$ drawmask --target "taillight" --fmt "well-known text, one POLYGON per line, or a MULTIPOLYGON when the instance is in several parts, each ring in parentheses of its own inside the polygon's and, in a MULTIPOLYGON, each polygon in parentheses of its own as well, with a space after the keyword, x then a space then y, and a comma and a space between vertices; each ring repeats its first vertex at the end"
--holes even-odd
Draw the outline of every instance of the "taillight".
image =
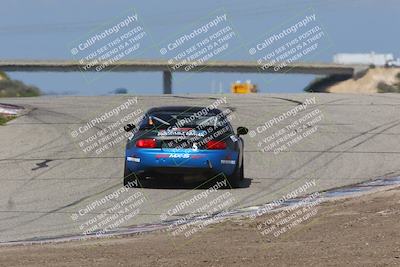
POLYGON ((136 141, 136 147, 143 148, 155 148, 156 146, 156 140, 154 139, 140 139, 136 141))
POLYGON ((207 143, 206 145, 207 149, 225 149, 227 146, 226 142, 222 141, 218 141, 212 140, 208 142, 207 143))

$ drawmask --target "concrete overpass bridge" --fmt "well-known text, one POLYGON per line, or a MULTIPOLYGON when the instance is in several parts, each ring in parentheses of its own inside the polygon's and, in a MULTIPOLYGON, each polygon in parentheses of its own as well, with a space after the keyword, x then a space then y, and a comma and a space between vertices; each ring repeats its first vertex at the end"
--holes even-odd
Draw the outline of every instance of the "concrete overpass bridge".
POLYGON ((122 60, 111 63, 104 67, 104 64, 100 62, 87 68, 78 61, 72 60, 0 60, 0 70, 6 72, 76 72, 80 71, 84 72, 88 71, 93 72, 98 72, 95 67, 102 67, 100 71, 127 72, 142 72, 146 71, 159 72, 163 72, 163 92, 166 94, 172 94, 172 72, 222 72, 226 73, 230 72, 245 73, 288 73, 307 74, 328 75, 355 76, 368 69, 368 65, 345 65, 329 63, 296 62, 284 64, 283 66, 281 62, 270 64, 265 62, 261 65, 254 61, 209 61, 201 63, 188 62, 179 64, 179 67, 175 67, 177 63, 171 63, 166 60, 122 60))

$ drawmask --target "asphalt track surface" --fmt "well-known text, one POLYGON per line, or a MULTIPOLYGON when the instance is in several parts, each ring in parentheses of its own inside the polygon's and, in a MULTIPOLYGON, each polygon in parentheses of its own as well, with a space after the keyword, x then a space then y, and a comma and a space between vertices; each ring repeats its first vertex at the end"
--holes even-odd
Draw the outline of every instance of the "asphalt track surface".
MULTIPOLYGON (((113 147, 99 154, 92 152, 85 153, 79 145, 80 141, 111 125, 138 108, 144 111, 153 106, 172 105, 189 105, 204 106, 212 103, 222 96, 210 95, 162 95, 158 96, 138 96, 138 103, 75 138, 71 136, 71 132, 86 124, 90 120, 114 108, 133 96, 60 97, 16 98, 0 99, 2 103, 24 106, 29 112, 0 128, 0 242, 57 237, 82 233, 81 224, 136 192, 142 192, 147 200, 141 205, 139 214, 120 224, 120 228, 143 224, 160 222, 160 216, 178 203, 206 190, 208 186, 197 189, 198 183, 184 182, 165 176, 163 180, 145 182, 142 188, 131 188, 117 199, 108 201, 87 214, 72 218, 88 205, 121 188, 123 172, 125 139, 113 147)), ((316 103, 293 117, 288 118, 255 137, 245 136, 245 178, 241 188, 218 190, 217 195, 229 191, 235 201, 229 204, 230 209, 260 205, 279 198, 314 179, 316 183, 307 193, 352 184, 382 176, 388 177, 398 175, 400 168, 400 116, 400 95, 390 94, 360 95, 325 94, 255 94, 251 95, 225 95, 227 103, 221 106, 231 108, 237 117, 231 122, 235 126, 245 126, 252 130, 269 120, 295 107, 309 98, 316 97, 316 103), (293 122, 305 114, 318 108, 324 119, 317 123, 317 131, 292 146, 287 150, 275 155, 273 151, 261 152, 258 144, 261 140, 293 122)), ((198 201, 189 210, 203 204, 198 201)))

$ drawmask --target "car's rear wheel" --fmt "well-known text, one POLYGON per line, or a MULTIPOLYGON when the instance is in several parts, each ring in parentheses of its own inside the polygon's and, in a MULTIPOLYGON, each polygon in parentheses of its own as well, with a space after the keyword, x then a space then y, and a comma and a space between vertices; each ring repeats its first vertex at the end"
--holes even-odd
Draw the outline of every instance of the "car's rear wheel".
POLYGON ((127 168, 127 165, 125 161, 124 168, 124 174, 123 185, 126 187, 132 188, 133 187, 139 187, 139 180, 138 182, 139 177, 138 177, 132 172, 127 168))
POLYGON ((240 167, 237 165, 234 172, 231 176, 228 177, 228 180, 230 184, 233 188, 237 188, 240 187, 241 182, 244 178, 244 169, 243 160, 242 158, 241 167, 240 167))

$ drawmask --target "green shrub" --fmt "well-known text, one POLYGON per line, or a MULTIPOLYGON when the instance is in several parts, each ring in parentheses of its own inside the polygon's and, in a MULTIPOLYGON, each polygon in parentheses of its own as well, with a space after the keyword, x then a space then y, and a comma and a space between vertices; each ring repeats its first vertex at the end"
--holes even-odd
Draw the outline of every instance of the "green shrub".
POLYGON ((0 80, 0 97, 30 97, 37 96, 41 95, 41 91, 37 87, 28 85, 25 85, 23 82, 15 80, 0 80))
POLYGON ((0 125, 3 125, 9 121, 15 118, 15 116, 5 116, 0 114, 0 125))
POLYGON ((379 82, 377 86, 378 90, 378 93, 400 93, 400 84, 398 83, 394 85, 390 85, 384 82, 379 82))
POLYGON ((9 76, 5 73, 1 71, 0 72, 0 80, 10 80, 9 76))
POLYGON ((397 73, 396 76, 397 80, 398 79, 397 83, 396 83, 392 85, 386 84, 385 82, 381 82, 377 84, 379 85, 377 86, 379 94, 380 93, 400 93, 400 73, 397 73))

